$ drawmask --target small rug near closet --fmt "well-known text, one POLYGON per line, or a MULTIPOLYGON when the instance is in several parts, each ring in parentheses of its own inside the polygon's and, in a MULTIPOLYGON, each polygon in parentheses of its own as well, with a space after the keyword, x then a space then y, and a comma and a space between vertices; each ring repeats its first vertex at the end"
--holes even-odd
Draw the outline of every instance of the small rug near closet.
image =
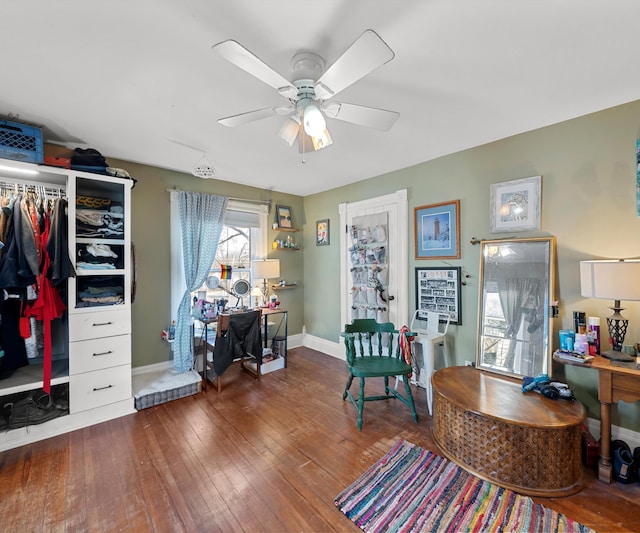
POLYGON ((172 369, 166 369, 153 372, 147 372, 138 374, 133 376, 134 405, 137 410, 145 409, 150 407, 198 393, 201 389, 202 379, 199 373, 193 370, 183 373, 179 373, 172 369))
POLYGON ((399 440, 386 455, 371 467, 356 481, 336 497, 334 504, 364 532, 461 532, 465 531, 500 532, 522 531, 537 532, 563 531, 568 532, 592 532, 593 530, 535 502, 530 498, 480 479, 446 459, 404 440, 399 440))

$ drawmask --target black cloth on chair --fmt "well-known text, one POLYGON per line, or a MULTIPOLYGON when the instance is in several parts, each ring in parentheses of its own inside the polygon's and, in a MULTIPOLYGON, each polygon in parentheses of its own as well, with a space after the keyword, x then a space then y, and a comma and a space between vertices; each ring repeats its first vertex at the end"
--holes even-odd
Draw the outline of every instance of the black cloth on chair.
POLYGON ((262 358, 261 317, 261 311, 252 311, 247 313, 229 314, 229 328, 216 338, 213 353, 213 367, 218 376, 222 375, 235 359, 249 355, 253 357, 260 363, 262 358))

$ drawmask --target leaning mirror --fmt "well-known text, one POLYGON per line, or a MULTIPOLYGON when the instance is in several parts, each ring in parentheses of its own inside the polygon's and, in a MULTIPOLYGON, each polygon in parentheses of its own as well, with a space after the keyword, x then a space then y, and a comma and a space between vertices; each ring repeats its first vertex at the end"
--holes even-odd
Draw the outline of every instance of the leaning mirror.
POLYGON ((548 372, 551 367, 551 353, 550 342, 552 333, 551 312, 555 282, 555 237, 481 241, 478 336, 476 363, 478 368, 517 377, 537 375, 548 372))

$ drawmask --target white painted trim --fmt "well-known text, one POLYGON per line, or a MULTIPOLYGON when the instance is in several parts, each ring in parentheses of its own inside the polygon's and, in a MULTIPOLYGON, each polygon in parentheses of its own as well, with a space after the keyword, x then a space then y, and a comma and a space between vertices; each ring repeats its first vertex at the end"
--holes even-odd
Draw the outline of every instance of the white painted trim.
POLYGON ((348 273, 349 267, 346 242, 348 237, 345 231, 348 211, 364 208, 371 209, 384 208, 390 205, 397 206, 397 216, 397 258, 391 258, 396 263, 398 287, 396 288, 397 312, 397 324, 403 325, 408 323, 408 300, 409 296, 408 289, 409 284, 408 279, 409 274, 408 261, 408 240, 403 237, 408 235, 408 196, 407 189, 402 189, 393 193, 369 199, 346 203, 340 203, 338 207, 340 216, 340 281, 341 301, 340 308, 342 324, 347 323, 349 300, 350 286, 348 273))

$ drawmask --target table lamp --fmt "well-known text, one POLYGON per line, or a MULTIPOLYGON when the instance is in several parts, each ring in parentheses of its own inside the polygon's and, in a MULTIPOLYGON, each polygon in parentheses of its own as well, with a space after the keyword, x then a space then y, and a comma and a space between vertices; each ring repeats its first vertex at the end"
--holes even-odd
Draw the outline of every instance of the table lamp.
POLYGON ((263 284, 262 289, 263 307, 266 307, 268 298, 268 279, 280 277, 280 263, 279 259, 262 259, 260 260, 252 260, 252 273, 254 279, 263 279, 263 284))
POLYGON ((601 354, 605 357, 615 361, 632 362, 635 358, 622 352, 622 348, 628 325, 628 321, 619 312, 624 309, 620 306, 620 300, 640 301, 640 260, 591 260, 593 261, 580 261, 581 295, 585 297, 614 300, 613 314, 607 318, 607 322, 612 350, 601 354))

